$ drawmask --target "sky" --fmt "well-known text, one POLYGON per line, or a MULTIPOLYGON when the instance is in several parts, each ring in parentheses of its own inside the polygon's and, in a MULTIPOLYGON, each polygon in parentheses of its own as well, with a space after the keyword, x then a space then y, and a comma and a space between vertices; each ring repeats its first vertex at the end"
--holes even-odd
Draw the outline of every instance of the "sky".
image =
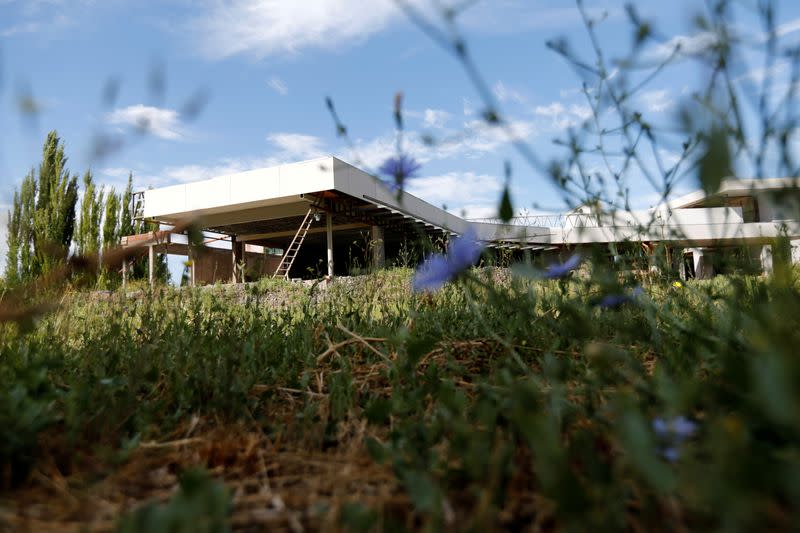
MULTIPOLYGON (((395 151, 396 132, 392 112, 395 93, 402 92, 405 123, 404 148, 423 165, 409 191, 430 202, 469 217, 494 217, 504 182, 505 161, 512 167, 511 183, 516 210, 564 209, 556 191, 538 169, 530 167, 512 146, 511 140, 525 141, 545 161, 562 153, 554 141, 592 115, 577 73, 544 43, 564 37, 579 54, 590 57, 592 47, 574 2, 567 0, 492 0, 456 2, 467 5, 455 18, 489 90, 514 133, 488 127, 479 118, 486 106, 460 64, 405 16, 393 0, 0 0, 0 206, 5 212, 15 189, 29 169, 38 164, 46 132, 55 128, 65 142, 71 172, 81 174, 90 167, 97 181, 121 191, 130 171, 138 190, 333 154, 372 172, 395 151), (324 103, 330 96, 348 132, 349 142, 337 137, 334 123, 324 103), (430 146, 422 142, 426 134, 442 141, 430 146)), ((643 115, 656 123, 674 120, 681 98, 704 81, 700 70, 687 63, 651 81, 638 95, 643 115)), ((703 2, 643 0, 635 3, 642 15, 653 20, 663 33, 662 44, 647 52, 654 57, 679 41, 689 50, 704 37, 691 23, 703 2)), ((585 0, 588 13, 599 21, 598 36, 611 56, 630 47, 632 31, 621 0, 585 0)), ((779 2, 778 20, 786 39, 800 38, 800 2, 779 2)), ((633 180, 631 198, 636 207, 647 207, 658 194, 642 180, 633 180)), ((445 0, 407 0, 435 23, 441 22, 436 6, 454 4, 445 0)), ((745 32, 752 29, 754 17, 745 10, 737 22, 745 32)), ((743 80, 758 77, 757 64, 738 73, 743 80)), ((687 178, 678 189, 689 190, 695 185, 687 178)), ((5 257, 5 234, 1 234, 0 251, 5 257)), ((663 155, 667 160, 676 156, 667 149, 663 155)))

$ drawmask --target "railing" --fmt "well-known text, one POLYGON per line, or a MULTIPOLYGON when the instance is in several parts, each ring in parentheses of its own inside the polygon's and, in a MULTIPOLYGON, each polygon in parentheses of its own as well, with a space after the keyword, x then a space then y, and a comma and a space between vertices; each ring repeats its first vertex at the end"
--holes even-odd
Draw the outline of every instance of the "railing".
POLYGON ((597 227, 601 226, 596 215, 579 213, 573 214, 535 215, 524 215, 511 218, 509 221, 505 222, 498 218, 491 218, 469 219, 470 222, 501 224, 505 224, 517 226, 528 226, 554 228, 570 229, 582 227, 597 227))

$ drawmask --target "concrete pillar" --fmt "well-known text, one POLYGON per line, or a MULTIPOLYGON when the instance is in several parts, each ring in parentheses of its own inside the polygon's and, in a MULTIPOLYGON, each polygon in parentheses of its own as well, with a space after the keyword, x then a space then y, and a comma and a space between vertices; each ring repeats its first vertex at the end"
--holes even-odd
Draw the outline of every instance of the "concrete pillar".
POLYGON ((711 261, 709 250, 702 248, 692 248, 691 250, 693 257, 695 273, 695 277, 698 279, 711 279, 714 275, 713 265, 711 261))
POLYGON ((374 224, 371 228, 372 265, 374 269, 384 268, 385 263, 384 228, 374 224))
POLYGON ((685 255, 685 249, 679 249, 677 254, 678 256, 678 264, 679 276, 681 280, 685 281, 689 278, 686 266, 685 255))
POLYGON ((760 260, 762 268, 764 274, 771 274, 773 270, 773 262, 772 245, 767 244, 761 247, 760 256, 760 260))
POLYGON ((155 256, 154 251, 154 246, 149 244, 148 249, 148 276, 149 284, 151 288, 154 286, 154 261, 155 263, 154 256, 155 256))
POLYGON ((232 283, 241 283, 244 279, 242 268, 242 263, 244 259, 244 242, 237 241, 236 236, 232 234, 231 238, 232 248, 232 283))
POLYGON ((800 239, 796 240, 792 240, 790 243, 791 249, 790 251, 791 261, 792 264, 800 264, 800 239))
POLYGON ((122 264, 122 287, 123 291, 126 290, 127 280, 127 263, 128 263, 127 259, 123 259, 122 264))
POLYGON ((326 213, 326 223, 327 245, 327 272, 329 277, 333 277, 334 272, 333 253, 333 242, 332 221, 332 217, 331 213, 326 213))

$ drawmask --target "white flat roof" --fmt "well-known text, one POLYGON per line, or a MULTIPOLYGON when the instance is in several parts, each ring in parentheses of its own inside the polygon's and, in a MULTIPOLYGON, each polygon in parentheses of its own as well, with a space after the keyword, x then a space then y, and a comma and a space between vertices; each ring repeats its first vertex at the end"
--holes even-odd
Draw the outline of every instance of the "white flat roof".
MULTIPOLYGON (((307 207, 303 207, 304 196, 325 191, 336 191, 384 208, 420 223, 462 235, 471 225, 481 239, 492 240, 504 234, 504 227, 488 224, 474 224, 406 192, 402 192, 399 197, 379 179, 333 156, 328 156, 311 160, 220 176, 208 179, 144 191, 143 217, 169 223, 189 217, 212 218, 221 224, 228 220, 236 223, 244 221, 243 215, 255 221, 259 218, 275 218, 274 213, 285 213, 281 216, 305 213, 307 207)), ((549 234, 548 228, 528 228, 527 235, 549 234)), ((508 233, 518 234, 519 227, 508 229, 508 233)))
MULTIPOLYGON (((379 179, 333 156, 328 156, 311 160, 220 176, 214 178, 144 191, 143 217, 169 224, 190 217, 200 217, 207 228, 234 227, 238 224, 300 216, 307 212, 311 195, 331 191, 351 197, 373 209, 446 233, 464 234, 469 227, 475 230, 480 240, 501 245, 527 246, 570 245, 628 240, 721 241, 735 239, 756 240, 774 237, 780 229, 773 223, 755 224, 742 222, 741 216, 724 209, 704 208, 681 209, 697 204, 708 197, 703 191, 696 191, 670 202, 670 207, 677 211, 670 214, 663 209, 646 211, 646 217, 637 212, 603 219, 599 224, 564 225, 553 228, 536 225, 515 225, 467 221, 406 192, 397 195, 379 179)), ((799 183, 789 177, 759 180, 725 179, 716 195, 737 196, 760 191, 779 190, 799 183)), ((798 235, 799 228, 794 223, 791 234, 798 235)))

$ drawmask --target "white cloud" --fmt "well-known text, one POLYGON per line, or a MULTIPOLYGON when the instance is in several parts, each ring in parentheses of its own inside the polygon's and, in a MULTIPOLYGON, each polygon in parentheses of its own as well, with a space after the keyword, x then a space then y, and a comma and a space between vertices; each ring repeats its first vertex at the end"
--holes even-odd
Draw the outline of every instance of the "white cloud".
POLYGON ((293 161, 318 157, 325 155, 324 142, 318 137, 305 134, 283 132, 281 133, 274 133, 267 136, 267 140, 279 149, 278 158, 293 161))
POLYGON ((679 55, 688 56, 699 55, 713 47, 717 42, 717 35, 709 30, 692 35, 677 35, 668 40, 653 47, 645 56, 649 61, 664 61, 675 53, 679 55))
MULTIPOLYGON (((206 56, 217 59, 239 54, 249 54, 262 58, 273 55, 298 52, 304 49, 334 49, 362 41, 382 31, 392 24, 406 19, 394 0, 314 0, 305 2, 284 0, 204 0, 200 13, 188 22, 189 32, 197 37, 197 44, 206 56)), ((576 7, 553 7, 544 2, 525 0, 495 0, 478 4, 460 15, 459 21, 468 31, 497 34, 523 32, 535 29, 571 26, 582 23, 580 13, 576 7)), ((436 23, 440 22, 438 3, 427 0, 406 0, 436 23)), ((624 13, 622 9, 588 8, 590 15, 596 19, 619 16, 624 13)))
POLYGON ((669 110, 674 106, 674 102, 668 90, 663 89, 659 90, 644 91, 640 96, 640 97, 647 110, 653 113, 660 113, 669 110))
POLYGON ((775 29, 775 32, 778 37, 782 37, 795 32, 800 31, 800 17, 786 22, 777 26, 775 29))
MULTIPOLYGON (((421 163, 426 163, 433 160, 444 160, 454 158, 477 158, 489 153, 493 153, 500 147, 514 140, 526 140, 536 133, 535 125, 529 121, 513 121, 508 124, 508 129, 490 125, 481 120, 472 120, 465 123, 462 130, 455 131, 449 130, 443 131, 438 141, 432 144, 423 143, 416 131, 407 132, 403 144, 403 149, 421 163)), ((344 155, 345 159, 359 164, 368 169, 376 169, 388 158, 396 154, 396 139, 394 133, 388 133, 369 140, 358 139, 352 149, 348 149, 344 155)))
POLYGON ((574 104, 566 106, 560 102, 553 102, 545 106, 537 106, 534 110, 534 114, 538 116, 551 119, 552 125, 556 129, 561 130, 577 126, 589 119, 592 115, 592 110, 588 105, 574 104))
POLYGON ((201 49, 208 57, 221 58, 244 53, 261 58, 275 54, 294 53, 305 48, 332 49, 364 39, 383 30, 391 20, 399 15, 399 11, 391 0, 372 0, 368 6, 362 0, 315 0, 307 2, 279 0, 213 0, 206 4, 210 7, 190 22, 191 30, 199 36, 201 49))
POLYGON ((451 115, 447 111, 434 109, 425 109, 423 116, 423 121, 425 126, 431 128, 442 128, 445 126, 451 115))
POLYGON ((224 159, 218 163, 210 166, 198 165, 188 165, 168 167, 161 172, 159 177, 163 184, 178 183, 183 183, 242 172, 253 168, 257 168, 262 165, 254 161, 250 161, 239 159, 224 159), (252 162, 256 165, 251 166, 252 162))
POLYGON ((476 218, 481 217, 488 212, 488 216, 495 216, 502 188, 502 182, 498 177, 484 174, 476 174, 472 172, 452 172, 436 176, 420 177, 409 181, 407 188, 408 192, 430 203, 438 206, 445 205, 451 212, 460 213, 462 209, 466 209, 469 217, 476 218))
POLYGON ((502 103, 509 102, 514 102, 520 104, 524 104, 527 102, 527 98, 519 91, 508 86, 504 82, 500 81, 493 86, 493 92, 498 101, 502 103))
POLYGON ((267 82, 269 87, 282 96, 288 95, 288 88, 285 82, 279 77, 274 76, 267 82))
POLYGON ((465 97, 462 101, 463 111, 463 115, 466 117, 470 117, 475 114, 474 113, 474 108, 472 104, 471 100, 465 97))
POLYGON ((109 124, 131 126, 143 132, 149 133, 161 138, 171 140, 177 140, 184 137, 180 120, 179 111, 139 104, 115 110, 107 114, 106 120, 109 124))

